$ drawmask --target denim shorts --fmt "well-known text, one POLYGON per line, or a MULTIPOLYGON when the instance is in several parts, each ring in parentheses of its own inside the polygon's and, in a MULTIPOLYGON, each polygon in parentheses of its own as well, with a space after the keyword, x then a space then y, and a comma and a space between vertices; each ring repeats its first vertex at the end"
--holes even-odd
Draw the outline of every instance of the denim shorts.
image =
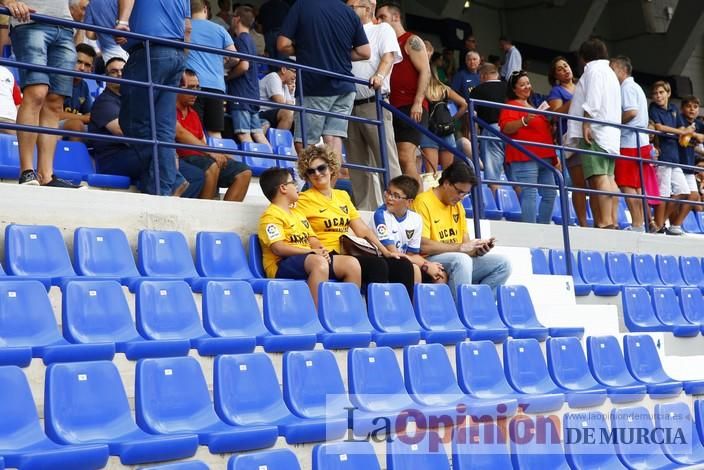
POLYGON ((438 137, 446 144, 442 148, 434 141, 430 138, 423 133, 421 137, 420 148, 430 148, 435 149, 446 150, 449 148, 456 148, 456 141, 454 135, 452 134, 442 137, 438 137))
POLYGON ((258 133, 262 133, 261 121, 258 112, 251 112, 244 110, 233 110, 232 113, 233 131, 235 134, 258 133))
MULTIPOLYGON (((20 62, 66 69, 70 71, 75 70, 76 56, 72 29, 57 26, 35 23, 12 27, 11 36, 16 59, 20 62)), ((73 89, 73 77, 59 74, 19 69, 21 85, 23 89, 28 86, 41 84, 49 86, 49 92, 63 96, 71 96, 73 89)))
MULTIPOLYGON (((348 120, 341 118, 307 113, 305 122, 306 142, 308 145, 313 144, 317 144, 321 136, 326 136, 347 137, 347 130, 348 120)), ((348 116, 351 114, 355 96, 354 92, 342 95, 326 96, 305 96, 303 99, 303 107, 336 113, 348 116)), ((302 142, 300 117, 300 113, 295 113, 294 133, 295 141, 302 142)))

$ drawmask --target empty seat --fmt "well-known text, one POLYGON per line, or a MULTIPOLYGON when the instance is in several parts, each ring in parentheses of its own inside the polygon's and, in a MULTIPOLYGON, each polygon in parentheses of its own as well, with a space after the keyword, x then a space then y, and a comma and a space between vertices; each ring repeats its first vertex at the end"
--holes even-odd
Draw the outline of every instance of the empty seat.
POLYGON ((372 446, 369 442, 361 442, 350 442, 328 443, 316 445, 313 449, 312 454, 312 470, 380 470, 379 463, 372 446))
POLYGON ((358 287, 353 283, 331 282, 324 282, 319 284, 319 305, 318 310, 321 323, 327 332, 322 333, 321 339, 327 348, 341 348, 366 347, 371 343, 373 327, 369 321, 366 308, 358 287), (345 340, 338 342, 338 338, 345 340))
POLYGON ((496 190, 497 205, 503 214, 504 219, 517 222, 522 220, 521 205, 515 192, 511 187, 501 187, 496 190))
POLYGON ((2 366, 0 370, 0 414, 3 424, 0 428, 0 453, 4 458, 4 465, 0 459, 0 468, 9 467, 24 469, 56 468, 91 469, 103 468, 107 463, 109 455, 107 446, 98 444, 81 446, 68 446, 56 444, 44 434, 28 382, 23 372, 15 366, 2 366))
POLYGON ((520 407, 528 413, 538 413, 556 410, 560 408, 564 401, 564 394, 537 394, 525 395, 517 394, 507 381, 499 356, 493 343, 489 341, 473 341, 458 344, 456 348, 456 356, 458 380, 461 389, 466 393, 474 397, 482 399, 501 399, 506 400, 517 399, 520 407))
POLYGON ((47 293, 43 285, 37 281, 4 281, 0 283, 0 364, 6 364, 24 366, 28 365, 32 357, 41 357, 44 363, 112 359, 115 351, 114 345, 106 343, 98 344, 71 344, 61 336, 47 293))
POLYGON ((689 212, 686 217, 682 224, 682 229, 688 233, 692 233, 701 234, 703 230, 701 226, 696 212, 689 212))
POLYGON ((621 197, 617 197, 617 222, 619 229, 625 229, 632 225, 632 218, 629 210, 627 206, 625 198, 621 197))
POLYGON ((93 162, 84 143, 79 142, 59 140, 55 149, 53 166, 55 175, 68 180, 76 184, 80 184, 82 180, 85 180, 89 174, 95 173, 93 162))
POLYGON ((682 320, 676 323, 676 314, 668 310, 678 307, 675 299, 675 305, 664 307, 660 301, 667 294, 663 291, 659 291, 657 303, 651 299, 651 296, 644 287, 624 287, 622 295, 624 322, 630 332, 658 332, 671 331, 678 336, 692 336, 698 334, 700 328, 695 325, 689 324, 683 318, 680 311, 679 316, 682 320), (667 316, 663 318, 656 314, 656 306, 667 316), (665 319, 669 319, 669 324, 665 324, 665 319))
POLYGON ((228 462, 228 470, 250 470, 254 469, 265 470, 300 470, 300 466, 295 455, 291 450, 285 449, 277 449, 266 451, 232 456, 228 462))
POLYGON ((130 411, 130 406, 117 368, 109 361, 53 364, 47 368, 45 379, 45 425, 48 436, 56 442, 67 444, 107 444, 112 455, 119 455, 121 462, 125 465, 184 458, 194 455, 198 446, 198 436, 191 434, 160 436, 149 434, 137 427, 130 411))
MULTIPOLYGON (((564 250, 551 249, 549 256, 550 269, 553 275, 567 275, 566 259, 564 250)), ((589 294, 592 288, 591 285, 585 283, 579 272, 579 267, 574 255, 572 252, 571 261, 573 282, 574 284, 575 296, 584 296, 589 294)))
POLYGON ((140 284, 136 296, 136 320, 138 330, 143 337, 152 340, 189 340, 191 349, 197 349, 200 355, 211 356, 222 354, 244 352, 251 351, 251 340, 239 337, 213 337, 207 334, 201 322, 191 289, 186 282, 178 280, 166 281, 145 281, 140 284))
MULTIPOLYGON (((556 197, 554 207, 553 205, 552 220, 555 224, 561 225, 563 222, 563 218, 561 206, 561 196, 558 194, 556 197)), ((577 223, 576 211, 575 210, 571 198, 568 198, 568 204, 567 202, 568 212, 568 225, 576 225, 577 223)))
POLYGON ((660 277, 657 270, 655 261, 651 255, 647 254, 634 254, 632 258, 633 269, 636 280, 642 285, 647 286, 658 286, 663 285, 662 279, 660 277))
POLYGON ((541 469, 568 470, 569 468, 561 442, 562 438, 558 423, 551 419, 544 419, 523 415, 518 415, 509 421, 509 435, 511 458, 515 469, 537 470, 541 469))
POLYGON ((128 359, 135 360, 145 357, 153 357, 186 355, 190 348, 189 340, 147 340, 138 333, 130 312, 129 306, 121 286, 117 281, 108 280, 84 281, 70 281, 64 289, 62 300, 62 325, 64 337, 74 343, 88 344, 103 343, 113 343, 117 352, 124 353, 128 359))
POLYGON ((124 232, 116 228, 92 228, 80 227, 74 231, 74 256, 77 273, 82 276, 98 277, 118 280, 121 284, 129 285, 132 291, 136 284, 141 278, 136 266, 130 245, 124 232))
POLYGON ((699 258, 691 256, 692 257, 685 257, 683 256, 679 258, 680 264, 680 268, 683 279, 688 285, 695 286, 704 287, 704 272, 702 269, 702 265, 699 258))
POLYGON ((425 329, 421 331, 421 337, 427 342, 431 343, 454 344, 463 340, 468 336, 465 328, 459 319, 457 311, 449 286, 445 284, 429 284, 419 283, 415 285, 414 292, 413 306, 419 323, 425 329))
POLYGON ((199 274, 204 277, 240 280, 250 281, 257 292, 261 293, 266 281, 257 280, 248 265, 246 253, 239 235, 233 232, 199 232, 196 237, 196 267, 199 274))
POLYGON ((511 458, 506 444, 507 438, 495 422, 471 422, 455 429, 452 442, 452 470, 482 470, 507 469, 512 468, 511 458))
MULTIPOLYGON (((445 452, 442 439, 438 433, 432 432, 426 432, 419 439, 418 435, 411 437, 396 435, 391 441, 387 441, 386 460, 386 466, 387 470, 450 470, 449 460, 445 452)), ((450 436, 450 433, 443 433, 445 437, 450 436)))
POLYGON ((263 302, 264 318, 265 324, 272 335, 263 338, 262 343, 267 352, 277 352, 293 350, 313 349, 317 340, 317 336, 323 333, 323 329, 318 319, 316 310, 306 283, 302 281, 293 281, 273 280, 266 285, 263 302))
POLYGON ((587 360, 581 345, 579 338, 569 337, 567 338, 549 338, 546 347, 548 369, 552 378, 558 387, 569 392, 573 391, 594 393, 606 397, 607 391, 603 385, 598 384, 589 371, 587 360))
POLYGON ((683 316, 690 322, 699 326, 704 332, 704 296, 698 287, 689 287, 680 289, 679 301, 683 316))
POLYGON ((668 430, 674 435, 678 431, 680 431, 685 440, 668 439, 663 439, 660 444, 663 452, 669 459, 678 464, 687 466, 696 465, 700 465, 704 463, 704 448, 698 434, 697 428, 689 408, 688 404, 681 402, 674 402, 676 403, 656 404, 654 415, 656 428, 668 430))
POLYGON ((474 216, 474 210, 472 197, 473 196, 469 195, 462 200, 462 204, 465 209, 466 217, 469 218, 473 218, 474 216))
MULTIPOLYGON (((624 356, 629 372, 639 381, 646 384, 648 391, 651 395, 666 396, 677 396, 683 390, 683 382, 674 380, 666 374, 662 366, 658 352, 652 337, 648 335, 627 335, 623 337, 624 356)), ((699 390, 696 383, 692 383, 692 386, 699 390)))
POLYGON ((532 270, 534 274, 541 274, 546 275, 550 274, 548 262, 545 252, 542 248, 531 248, 530 250, 531 254, 532 270))
POLYGON ((180 358, 144 359, 139 361, 136 368, 135 389, 135 412, 138 425, 143 429, 154 434, 163 434, 192 433, 198 435, 200 444, 207 446, 211 453, 235 452, 270 447, 276 442, 278 435, 277 426, 254 426, 240 427, 224 423, 217 415, 213 407, 205 378, 197 360, 191 357, 180 358))
POLYGON ((594 410, 587 412, 574 412, 566 413, 563 417, 563 432, 566 458, 571 467, 576 470, 587 470, 596 468, 613 470, 626 468, 621 462, 616 454, 614 446, 609 440, 601 439, 603 435, 612 433, 605 417, 601 412, 594 410), (600 438, 589 440, 586 436, 588 432, 600 438))
POLYGON ((580 273, 585 283, 591 285, 593 291, 596 295, 603 296, 616 296, 620 291, 620 287, 614 284, 608 276, 602 255, 596 251, 580 251, 578 256, 580 273))
POLYGON ((503 218, 503 213, 498 207, 492 191, 487 185, 482 185, 482 191, 483 209, 484 213, 483 214, 484 218, 495 220, 499 220, 503 218))
POLYGON ((376 330, 373 333, 373 341, 379 346, 401 347, 407 345, 416 344, 420 341, 422 328, 414 315, 412 305, 405 288, 401 284, 385 283, 373 283, 368 286, 367 296, 369 319, 376 330))
POLYGON ((618 252, 606 252, 606 267, 610 278, 614 284, 622 286, 635 286, 639 285, 638 281, 635 279, 631 261, 631 255, 629 254, 618 252))
POLYGON ((610 336, 589 336, 587 340, 587 355, 589 367, 593 377, 601 384, 606 386, 612 402, 617 403, 640 401, 648 390, 645 385, 633 378, 626 366, 624 357, 616 337, 610 336))
POLYGON ((680 287, 688 285, 683 279, 677 260, 674 256, 657 254, 655 258, 658 271, 663 282, 666 286, 673 287, 680 287))
POLYGON ((290 130, 284 129, 279 129, 272 127, 270 127, 267 132, 267 139, 276 152, 280 154, 282 150, 279 148, 284 148, 293 149, 294 145, 293 136, 290 130))
POLYGON ((141 230, 138 237, 138 267, 142 275, 159 279, 180 279, 190 283, 197 292, 203 283, 196 270, 187 241, 182 233, 174 231, 141 230))
POLYGON ((145 467, 141 467, 140 470, 209 470, 208 465, 203 462, 199 460, 192 460, 190 461, 180 462, 168 464, 153 466, 145 467))
POLYGON ((251 271, 257 279, 266 279, 267 277, 263 266, 261 245, 257 234, 253 234, 249 236, 248 245, 248 262, 251 271))
POLYGON ((672 331, 675 336, 689 337, 698 335, 700 330, 700 326, 691 323, 684 317, 678 301, 678 297, 673 288, 665 287, 657 287, 652 289, 652 300, 656 315, 665 326, 668 331, 672 331))
POLYGON ((276 160, 269 157, 259 157, 255 154, 261 153, 268 154, 272 153, 272 148, 267 144, 251 142, 242 142, 242 151, 246 152, 243 157, 243 162, 249 166, 254 176, 259 176, 267 169, 276 166, 276 160))
POLYGON ((508 329, 501 319, 497 308, 495 299, 490 287, 486 285, 481 285, 463 284, 458 287, 458 307, 460 319, 467 328, 467 335, 470 340, 489 340, 499 343, 504 341, 508 336, 508 329))
POLYGON ((17 139, 15 135, 0 134, 0 178, 7 179, 17 179, 20 175, 19 150, 17 139))

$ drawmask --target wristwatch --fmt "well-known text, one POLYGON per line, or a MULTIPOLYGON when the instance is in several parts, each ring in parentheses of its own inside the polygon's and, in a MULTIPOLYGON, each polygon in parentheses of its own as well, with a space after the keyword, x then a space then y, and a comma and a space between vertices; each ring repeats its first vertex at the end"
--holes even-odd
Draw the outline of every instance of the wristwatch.
POLYGON ((123 21, 118 19, 115 23, 115 26, 119 26, 121 25, 125 26, 129 26, 129 22, 127 21, 123 21))
POLYGON ((426 261, 421 267, 421 271, 425 273, 426 272, 427 272, 429 268, 429 265, 426 261))

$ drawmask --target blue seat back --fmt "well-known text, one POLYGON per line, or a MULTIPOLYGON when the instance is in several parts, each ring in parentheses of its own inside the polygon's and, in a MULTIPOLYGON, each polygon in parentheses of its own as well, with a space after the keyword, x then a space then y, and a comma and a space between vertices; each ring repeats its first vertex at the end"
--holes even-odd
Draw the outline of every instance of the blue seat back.
POLYGON ((631 255, 629 254, 618 252, 606 252, 606 265, 609 276, 613 283, 619 285, 639 285, 634 276, 631 260, 631 255))
MULTIPOLYGON (((211 137, 208 137, 208 145, 226 150, 239 150, 239 146, 235 141, 231 139, 211 137)), ((234 154, 228 154, 228 157, 236 161, 241 161, 241 156, 234 154)))
POLYGON ((386 468, 389 470, 405 470, 409 469, 418 470, 450 470, 450 463, 444 449, 443 442, 437 431, 428 431, 422 437, 419 442, 417 438, 400 438, 397 436, 389 442, 387 442, 386 468))
POLYGON ((531 254, 532 270, 534 274, 550 274, 550 272, 547 257, 544 250, 541 248, 530 248, 531 254))
POLYGON ((429 330, 441 329, 442 330, 462 330, 465 328, 459 320, 458 313, 448 284, 433 284, 419 283, 415 285, 413 304, 417 319, 422 327, 429 330))
POLYGON ((609 468, 618 469, 623 467, 619 460, 612 443, 607 440, 595 439, 590 442, 585 438, 579 438, 589 432, 597 436, 602 436, 604 432, 612 433, 605 417, 601 412, 594 410, 586 413, 580 412, 566 413, 563 417, 563 433, 565 445, 565 452, 567 460, 573 468, 609 468))
MULTIPOLYGON (((275 153, 279 155, 283 155, 292 157, 296 157, 297 155, 294 148, 282 146, 277 146, 279 147, 275 147, 275 153)), ((278 167, 293 170, 293 173, 295 173, 297 164, 296 160, 282 160, 277 161, 278 167)))
POLYGON ((404 350, 404 373, 406 388, 409 393, 419 395, 449 395, 462 394, 444 346, 440 344, 426 344, 420 345, 406 346, 404 350))
POLYGON ((267 334, 263 321, 254 293, 250 284, 244 281, 209 281, 203 291, 202 308, 202 317, 204 328, 210 335, 219 337, 238 336, 249 336, 256 337, 267 334))
POLYGON ((602 284, 611 284, 611 280, 608 276, 602 255, 596 251, 588 251, 580 251, 578 256, 580 273, 583 279, 586 283, 593 284, 599 283, 602 284))
POLYGON ((0 415, 3 421, 3 425, 0 429, 0 447, 11 449, 19 449, 46 439, 40 424, 36 406, 34 402, 28 381, 20 368, 15 366, 1 366, 0 371, 0 415))
POLYGON ((0 347, 27 346, 41 346, 48 345, 63 341, 58 329, 55 317, 45 288, 39 281, 3 281, 0 285, 0 347))
POLYGON ((283 387, 284 399, 289 409, 295 414, 304 418, 347 417, 347 408, 351 406, 345 388, 335 357, 329 350, 316 350, 314 351, 298 351, 285 353, 283 363, 283 387))
POLYGON ((465 209, 466 217, 471 218, 475 217, 474 216, 474 209, 473 205, 472 198, 471 196, 467 196, 469 197, 465 197, 462 201, 462 204, 465 209))
POLYGON ((254 175, 259 175, 266 169, 277 166, 276 160, 264 157, 257 157, 256 153, 272 153, 272 149, 268 144, 264 144, 252 142, 242 142, 242 150, 247 153, 243 158, 243 162, 247 164, 252 170, 254 175))
POLYGON ((131 248, 124 232, 116 228, 90 228, 82 227, 74 230, 74 257, 77 273, 83 276, 111 276, 122 278, 139 276, 131 248))
POLYGON ((491 288, 487 285, 475 285, 465 284, 458 287, 458 296, 459 314, 462 321, 469 328, 478 329, 501 328, 505 330, 506 326, 501 319, 491 288))
POLYGON ((657 271, 655 261, 651 255, 647 254, 634 254, 632 259, 634 274, 637 281, 643 285, 663 285, 662 281, 657 271))
POLYGON ((689 322, 684 318, 677 295, 673 289, 669 287, 661 287, 659 288, 654 288, 653 293, 652 300, 656 315, 661 322, 666 325, 687 325, 689 322))
POLYGON ((13 135, 4 134, 0 134, 0 177, 5 178, 18 178, 20 173, 19 150, 17 138, 13 135))
POLYGON ((489 211, 496 212, 500 213, 501 212, 498 207, 492 191, 487 185, 482 185, 482 197, 485 211, 489 211))
POLYGON ((628 369, 635 378, 643 382, 650 383, 658 383, 672 380, 663 370, 661 361, 653 339, 650 335, 624 335, 623 342, 624 356, 628 369))
POLYGON ((263 265, 262 256, 262 251, 258 236, 255 233, 249 236, 248 247, 248 261, 250 269, 256 278, 263 279, 267 278, 263 265))
POLYGON ((704 399, 696 399, 693 406, 695 415, 695 422, 698 436, 701 442, 704 443, 704 399))
POLYGON ((373 447, 369 442, 334 442, 316 445, 313 449, 312 456, 312 470, 380 470, 380 466, 373 447))
POLYGON ((267 139, 271 145, 271 146, 275 148, 279 147, 294 148, 294 141, 293 136, 290 130, 283 129, 279 129, 272 127, 270 127, 267 132, 267 139))
POLYGON ((140 272, 145 276, 160 277, 193 278, 198 277, 186 239, 182 233, 174 231, 141 230, 138 237, 138 264, 140 272))
MULTIPOLYGON (((629 467, 656 468, 672 465, 670 461, 663 455, 660 447, 642 439, 626 439, 615 442, 615 448, 623 463, 629 467)), ((653 424, 650 411, 644 407, 615 408, 611 412, 611 428, 617 428, 626 435, 635 435, 639 432, 645 432, 648 436, 653 430, 653 424)))
POLYGON ((591 336, 587 338, 587 351, 588 363, 593 376, 600 382, 608 385, 627 384, 633 384, 635 381, 627 368, 623 354, 617 338, 610 336, 591 336))
POLYGON ((54 158, 54 170, 58 173, 63 172, 72 172, 77 174, 79 179, 85 179, 87 176, 95 173, 94 165, 87 148, 83 142, 78 142, 62 140, 57 143, 54 158))
POLYGON ((617 197, 618 202, 617 205, 617 221, 619 229, 624 229, 632 225, 631 221, 632 217, 629 209, 624 198, 620 197, 617 197))
POLYGON ((586 389, 598 385, 590 373, 586 356, 582 347, 580 339, 573 337, 565 337, 561 338, 553 337, 548 339, 546 349, 546 353, 548 366, 551 376, 557 385, 563 388, 576 389, 586 389))
POLYGON ((246 253, 239 235, 233 232, 199 232, 196 237, 196 265, 198 273, 205 277, 216 277, 248 280, 255 278, 248 266, 246 253))
POLYGON ((557 418, 547 419, 541 419, 525 415, 519 415, 509 421, 509 437, 512 461, 515 469, 554 469, 566 470, 570 468, 566 461, 564 451, 561 444, 562 438, 560 431, 560 426, 557 418), (531 428, 535 431, 522 440, 520 436, 526 436, 526 431, 531 428))
POLYGON ((136 317, 138 330, 144 337, 157 340, 180 339, 196 339, 207 335, 201 324, 196 305, 189 285, 183 281, 173 280, 171 281, 145 281, 140 284, 136 296, 136 317))
MULTIPOLYGON (((559 194, 556 197, 551 218, 555 224, 562 224, 563 219, 562 215, 561 204, 561 198, 559 194)), ((568 215, 569 225, 576 225, 577 221, 576 212, 573 205, 572 201, 570 196, 568 199, 568 215)))
POLYGON ((672 403, 657 403, 653 414, 656 428, 670 431, 674 435, 679 432, 683 439, 664 439, 660 445, 666 455, 681 457, 686 457, 692 455, 701 455, 702 446, 693 417, 688 404, 683 402, 676 402, 672 403))
POLYGON ((295 455, 291 450, 285 449, 276 449, 253 453, 235 455, 231 457, 228 463, 228 470, 251 470, 255 469, 278 470, 300 470, 300 466, 295 455))
POLYGON ((509 214, 521 214, 521 206, 515 191, 511 188, 501 187, 498 188, 496 193, 497 199, 497 205, 507 218, 509 214))
POLYGON ((63 237, 57 227, 46 225, 25 225, 11 224, 6 226, 5 233, 5 262, 8 273, 17 276, 31 276, 52 278, 75 275, 63 237))
POLYGON ((365 304, 358 287, 353 283, 331 282, 324 282, 319 284, 319 305, 318 309, 321 323, 327 330, 338 333, 355 332, 372 332, 373 328, 369 320, 365 304))
POLYGON ((689 321, 695 324, 704 324, 704 296, 698 287, 692 287, 688 288, 681 288, 679 299, 683 315, 689 321))
POLYGON ((686 285, 682 277, 677 260, 674 256, 668 255, 662 255, 658 254, 656 257, 657 268, 661 278, 665 285, 672 286, 679 286, 686 285))
POLYGON ((702 233, 702 229, 699 222, 696 212, 689 212, 685 218, 682 224, 682 228, 685 232, 690 233, 695 233, 700 234, 702 233))
POLYGON ((645 287, 625 287, 622 292, 622 296, 624 320, 629 330, 634 331, 644 328, 656 329, 663 326, 655 314, 650 295, 645 287))
POLYGON ((528 339, 510 339, 504 342, 504 367, 507 379, 514 388, 525 393, 548 393, 557 388, 550 375, 538 341, 532 338, 528 339))
POLYGON ((702 269, 702 265, 699 258, 692 256, 690 257, 680 256, 680 267, 683 280, 688 284, 696 286, 704 286, 704 273, 702 269))
POLYGON ((456 360, 458 380, 460 387, 465 393, 481 397, 491 395, 501 396, 515 393, 507 382, 501 362, 493 342, 489 341, 473 341, 459 343, 456 348, 456 360))
POLYGON ((452 448, 453 470, 490 470, 503 468, 508 469, 513 468, 507 444, 507 437, 502 429, 494 422, 480 422, 467 423, 455 429, 452 442, 452 448))
POLYGON ((402 373, 393 350, 389 347, 377 347, 375 348, 353 348, 348 353, 348 381, 350 394, 364 394, 407 395, 402 373), (383 380, 378 379, 383 376, 383 380))
POLYGON ((397 332, 420 331, 421 327, 414 316, 414 310, 405 288, 402 284, 392 283, 373 283, 368 286, 367 300, 370 320, 373 326, 377 329, 384 332, 397 332))
POLYGON ((319 322, 316 309, 306 283, 302 281, 286 281, 280 280, 267 283, 263 302, 264 318, 265 324, 270 331, 277 334, 318 334, 324 330, 319 322))
POLYGON ((530 295, 526 286, 499 286, 498 295, 498 306, 499 312, 504 323, 510 327, 522 328, 531 327, 543 327, 537 319, 530 295))
MULTIPOLYGON (((552 275, 567 275, 567 271, 565 257, 566 256, 564 250, 552 249, 551 248, 549 258, 550 268, 552 275)), ((571 253, 572 269, 573 273, 572 275, 576 282, 583 282, 579 269, 578 263, 574 253, 571 253)))

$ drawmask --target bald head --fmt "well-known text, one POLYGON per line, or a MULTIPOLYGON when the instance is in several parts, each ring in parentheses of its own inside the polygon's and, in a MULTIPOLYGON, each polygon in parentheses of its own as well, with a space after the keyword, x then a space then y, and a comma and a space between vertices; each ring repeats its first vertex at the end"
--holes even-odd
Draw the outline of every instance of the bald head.
POLYGON ((499 75, 497 67, 491 63, 484 63, 479 67, 478 72, 480 76, 480 81, 483 82, 493 80, 499 80, 499 75))

